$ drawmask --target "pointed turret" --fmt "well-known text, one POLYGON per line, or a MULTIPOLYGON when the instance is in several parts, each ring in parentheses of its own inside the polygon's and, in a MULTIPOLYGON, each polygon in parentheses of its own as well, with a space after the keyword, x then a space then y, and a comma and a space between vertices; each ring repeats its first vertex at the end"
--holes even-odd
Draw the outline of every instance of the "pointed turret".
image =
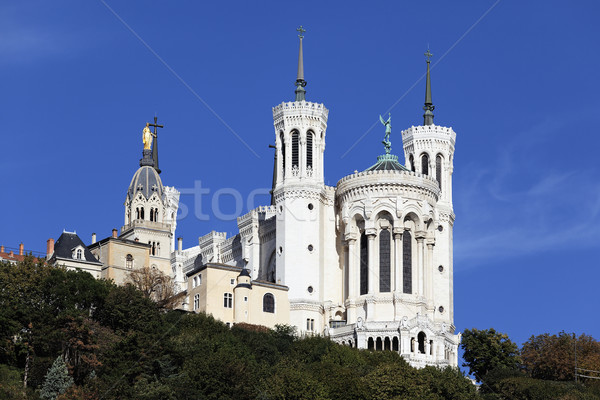
POLYGON ((427 66, 426 81, 426 87, 425 104, 423 108, 425 112, 423 116, 424 118, 424 125, 433 125, 433 120, 434 116, 433 111, 435 107, 432 102, 431 90, 430 73, 430 57, 433 56, 428 49, 426 53, 425 52, 427 66))
POLYGON ((303 45, 302 47, 303 33, 307 31, 301 26, 296 30, 299 32, 298 36, 300 40, 299 45, 298 70, 297 75, 297 79, 295 84, 296 88, 295 93, 295 101, 305 101, 305 95, 306 91, 304 88, 307 83, 304 79, 303 56, 303 45))

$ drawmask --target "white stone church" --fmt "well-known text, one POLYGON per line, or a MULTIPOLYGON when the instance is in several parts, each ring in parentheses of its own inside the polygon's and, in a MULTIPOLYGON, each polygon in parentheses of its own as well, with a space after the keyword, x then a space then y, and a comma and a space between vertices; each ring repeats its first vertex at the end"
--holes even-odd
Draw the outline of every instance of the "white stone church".
POLYGON ((302 52, 301 34, 295 101, 281 103, 273 108, 276 151, 271 205, 262 206, 238 218, 239 233, 229 238, 225 233, 213 231, 199 238, 198 245, 187 249, 175 245, 175 230, 179 193, 176 189, 164 186, 159 174, 156 137, 151 151, 147 146, 127 193, 125 205, 125 224, 119 233, 87 247, 102 264, 102 276, 122 282, 127 271, 144 266, 151 266, 171 275, 186 294, 185 308, 190 311, 209 313, 228 324, 249 323, 273 327, 277 324, 290 324, 302 335, 325 335, 337 342, 357 348, 398 352, 414 366, 457 366, 457 350, 460 340, 453 324, 453 232, 452 180, 455 133, 451 128, 434 125, 428 57, 424 122, 422 126, 412 126, 401 133, 406 164, 402 165, 390 151, 391 117, 382 123, 386 126, 385 151, 369 169, 342 177, 334 188, 324 184, 324 163, 328 110, 324 105, 306 100, 302 52))

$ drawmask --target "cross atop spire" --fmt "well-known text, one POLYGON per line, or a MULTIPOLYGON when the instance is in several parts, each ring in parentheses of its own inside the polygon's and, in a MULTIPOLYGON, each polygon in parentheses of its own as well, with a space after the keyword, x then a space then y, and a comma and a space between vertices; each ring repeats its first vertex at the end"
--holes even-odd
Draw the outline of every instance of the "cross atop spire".
POLYGON ((154 144, 152 148, 152 158, 154 163, 154 167, 160 175, 161 171, 159 168, 158 159, 158 145, 157 128, 164 128, 164 126, 157 123, 157 118, 155 115, 154 119, 154 123, 153 124, 149 123, 146 125, 154 127, 154 131, 153 135, 154 139, 154 144))
POLYGON ((424 125, 433 125, 433 120, 434 116, 433 111, 435 107, 432 102, 431 88, 430 75, 430 59, 433 55, 428 48, 426 53, 424 53, 426 60, 427 65, 426 80, 426 91, 424 107, 423 108, 425 112, 423 116, 424 118, 424 125))
POLYGON ((297 30, 299 33, 299 51, 298 64, 297 79, 295 83, 296 88, 295 93, 296 94, 295 101, 301 101, 305 100, 305 95, 306 91, 304 88, 307 83, 304 79, 303 58, 303 50, 302 43, 304 35, 303 35, 306 31, 301 25, 297 30))
POLYGON ((426 53, 423 54, 426 56, 426 62, 428 63, 430 62, 430 58, 434 55, 431 53, 430 52, 429 48, 428 48, 426 53))

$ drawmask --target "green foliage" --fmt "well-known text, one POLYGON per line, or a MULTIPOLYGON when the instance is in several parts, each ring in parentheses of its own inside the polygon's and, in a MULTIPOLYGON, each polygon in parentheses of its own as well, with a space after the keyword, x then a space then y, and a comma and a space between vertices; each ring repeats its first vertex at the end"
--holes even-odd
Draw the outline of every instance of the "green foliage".
MULTIPOLYGON (((0 300, 0 398, 37 398, 32 388, 38 388, 37 392, 58 400, 163 399, 344 399, 481 399, 473 384, 456 369, 412 368, 396 352, 359 350, 338 345, 323 337, 298 338, 293 327, 282 325, 273 329, 240 323, 231 329, 209 315, 163 310, 132 285, 118 287, 109 282, 93 279, 89 274, 36 264, 30 259, 18 265, 0 264, 0 300), (26 363, 29 389, 23 389, 26 363), (61 368, 55 367, 56 360, 66 360, 61 368), (70 382, 74 382, 63 394, 57 395, 70 382)), ((507 337, 492 330, 468 330, 463 337, 465 355, 478 375, 485 375, 484 395, 491 399, 498 398, 536 399, 555 395, 562 399, 594 398, 594 389, 565 382, 548 383, 527 377, 516 369, 519 361, 517 349, 507 337)), ((582 358, 586 347, 593 350, 595 342, 586 339, 581 345, 582 358)))
POLYGON ((43 400, 55 400, 60 394, 65 393, 68 388, 74 383, 73 379, 69 374, 67 366, 62 357, 57 357, 46 375, 45 380, 40 390, 40 398, 43 400))
POLYGON ((523 364, 529 376, 540 379, 553 380, 574 380, 575 358, 575 349, 577 349, 578 367, 591 370, 600 370, 600 343, 589 336, 583 334, 577 338, 563 331, 556 335, 543 334, 536 336, 531 336, 529 340, 523 344, 522 354, 523 364))
POLYGON ((469 367, 469 373, 474 375, 480 383, 488 372, 496 368, 518 369, 520 365, 520 360, 519 351, 517 345, 510 340, 507 335, 496 331, 492 328, 484 330, 472 329, 468 329, 463 332, 461 346, 464 351, 463 358, 466 362, 462 365, 469 367))

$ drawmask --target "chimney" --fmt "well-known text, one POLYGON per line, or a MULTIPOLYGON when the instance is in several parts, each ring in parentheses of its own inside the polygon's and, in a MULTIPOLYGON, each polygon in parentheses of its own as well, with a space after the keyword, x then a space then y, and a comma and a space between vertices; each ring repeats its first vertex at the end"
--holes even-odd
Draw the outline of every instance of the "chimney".
POLYGON ((92 237, 91 244, 92 244, 96 243, 96 233, 92 233, 92 237))
POLYGON ((178 251, 180 251, 180 253, 183 249, 183 245, 182 241, 183 241, 182 237, 178 237, 178 251))
POLYGON ((118 232, 118 230, 117 229, 113 229, 112 232, 112 236, 113 238, 117 238, 118 232))
POLYGON ((51 257, 54 252, 54 240, 55 239, 51 238, 47 240, 47 258, 51 257))
POLYGON ((22 256, 24 252, 24 247, 23 243, 20 243, 19 248, 19 255, 22 256))
POLYGON ((4 245, 0 246, 0 253, 4 253, 4 246, 2 246, 4 245))

